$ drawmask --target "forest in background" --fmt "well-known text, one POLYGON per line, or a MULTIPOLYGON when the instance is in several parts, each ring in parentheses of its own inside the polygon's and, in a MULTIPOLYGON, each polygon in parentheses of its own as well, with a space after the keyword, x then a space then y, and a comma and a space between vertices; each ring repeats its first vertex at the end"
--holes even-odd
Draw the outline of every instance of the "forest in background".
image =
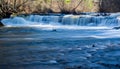
POLYGON ((0 0, 0 19, 3 18, 10 17, 11 13, 13 15, 25 14, 38 13, 57 13, 72 14, 70 13, 74 14, 82 12, 116 12, 120 11, 120 10, 119 6, 120 2, 119 0, 0 0))
POLYGON ((12 13, 13 15, 16 14, 14 15, 19 14, 23 14, 38 13, 62 13, 66 14, 67 12, 67 14, 71 13, 75 13, 86 12, 91 11, 91 10, 93 7, 93 0, 0 0, 0 18, 4 18, 9 17, 12 13))

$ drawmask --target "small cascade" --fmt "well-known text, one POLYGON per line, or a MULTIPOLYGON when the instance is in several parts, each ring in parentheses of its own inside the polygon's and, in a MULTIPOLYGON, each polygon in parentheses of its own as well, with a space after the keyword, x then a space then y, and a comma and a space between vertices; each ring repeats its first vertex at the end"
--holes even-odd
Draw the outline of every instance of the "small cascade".
POLYGON ((109 17, 108 15, 108 17, 102 16, 93 16, 83 15, 85 16, 79 15, 80 16, 76 15, 78 16, 74 15, 67 15, 63 17, 63 19, 62 24, 65 25, 71 25, 84 26, 118 26, 120 23, 118 22, 120 22, 117 18, 113 17, 109 17))
POLYGON ((112 19, 104 19, 100 25, 101 26, 119 26, 119 20, 118 20, 114 18, 112 19))
POLYGON ((79 20, 80 16, 68 15, 67 15, 63 17, 62 22, 63 25, 75 25, 76 23, 76 26, 79 22, 79 20))
POLYGON ((78 25, 83 26, 87 26, 91 23, 92 19, 91 21, 92 17, 80 17, 79 20, 78 25))
POLYGON ((93 27, 98 26, 105 26, 110 27, 108 26, 112 27, 110 26, 114 27, 115 26, 120 26, 120 14, 112 14, 108 16, 101 16, 85 15, 60 15, 62 16, 58 15, 57 16, 55 15, 31 15, 24 17, 16 17, 5 19, 4 18, 1 22, 5 25, 13 25, 11 26, 17 25, 21 25, 19 26, 24 25, 37 25, 41 24, 39 25, 43 24, 41 25, 47 24, 45 25, 49 24, 54 25, 60 25, 58 24, 62 25, 66 25, 79 26, 95 26, 93 27))
POLYGON ((52 23, 50 22, 54 23, 57 23, 59 20, 59 16, 45 16, 35 15, 31 15, 27 17, 28 22, 29 21, 42 23, 52 23))
POLYGON ((21 25, 19 26, 24 25, 28 25, 32 23, 30 22, 25 20, 24 18, 20 17, 13 17, 15 18, 3 19, 1 22, 5 25, 14 25, 12 26, 17 25, 21 25))
POLYGON ((43 17, 44 16, 35 15, 31 15, 27 17, 27 20, 33 22, 41 22, 43 17))

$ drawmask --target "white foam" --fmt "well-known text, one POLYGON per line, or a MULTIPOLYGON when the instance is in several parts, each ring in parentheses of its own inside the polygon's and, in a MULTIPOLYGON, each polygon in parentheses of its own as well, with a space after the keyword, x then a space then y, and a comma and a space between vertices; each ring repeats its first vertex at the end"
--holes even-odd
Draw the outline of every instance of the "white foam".
POLYGON ((47 28, 64 29, 107 29, 111 27, 118 26, 120 25, 120 23, 119 18, 116 18, 108 16, 108 17, 99 16, 95 17, 97 16, 83 15, 66 15, 62 17, 60 16, 49 16, 33 15, 29 15, 31 16, 27 16, 26 18, 21 17, 17 17, 5 19, 4 18, 1 22, 6 26, 18 26, 16 27, 21 26, 36 27, 47 28))

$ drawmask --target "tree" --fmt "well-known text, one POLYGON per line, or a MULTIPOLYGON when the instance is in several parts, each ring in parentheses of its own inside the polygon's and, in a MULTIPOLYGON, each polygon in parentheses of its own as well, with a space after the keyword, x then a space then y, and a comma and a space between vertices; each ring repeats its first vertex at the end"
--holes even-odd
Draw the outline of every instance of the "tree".
POLYGON ((34 5, 35 8, 37 8, 33 11, 36 13, 49 13, 54 11, 52 11, 53 7, 52 9, 53 0, 35 0, 34 5))
POLYGON ((11 17, 9 16, 13 13, 16 13, 24 10, 24 7, 28 2, 29 1, 31 0, 0 0, 0 17, 6 18, 7 17, 11 17))
POLYGON ((61 12, 64 13, 76 13, 76 10, 82 2, 84 0, 57 0, 58 6, 61 12))

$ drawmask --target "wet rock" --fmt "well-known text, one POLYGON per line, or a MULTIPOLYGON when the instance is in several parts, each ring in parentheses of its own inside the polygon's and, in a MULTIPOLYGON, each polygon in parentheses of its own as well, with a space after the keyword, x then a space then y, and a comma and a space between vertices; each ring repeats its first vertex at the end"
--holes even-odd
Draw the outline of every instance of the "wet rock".
POLYGON ((94 43, 92 46, 93 47, 95 47, 94 43))
POLYGON ((54 29, 51 31, 55 32, 58 30, 54 29))
POLYGON ((115 27, 112 29, 116 29, 116 30, 120 29, 120 27, 115 27))
POLYGON ((0 21, 0 27, 4 26, 0 21))

